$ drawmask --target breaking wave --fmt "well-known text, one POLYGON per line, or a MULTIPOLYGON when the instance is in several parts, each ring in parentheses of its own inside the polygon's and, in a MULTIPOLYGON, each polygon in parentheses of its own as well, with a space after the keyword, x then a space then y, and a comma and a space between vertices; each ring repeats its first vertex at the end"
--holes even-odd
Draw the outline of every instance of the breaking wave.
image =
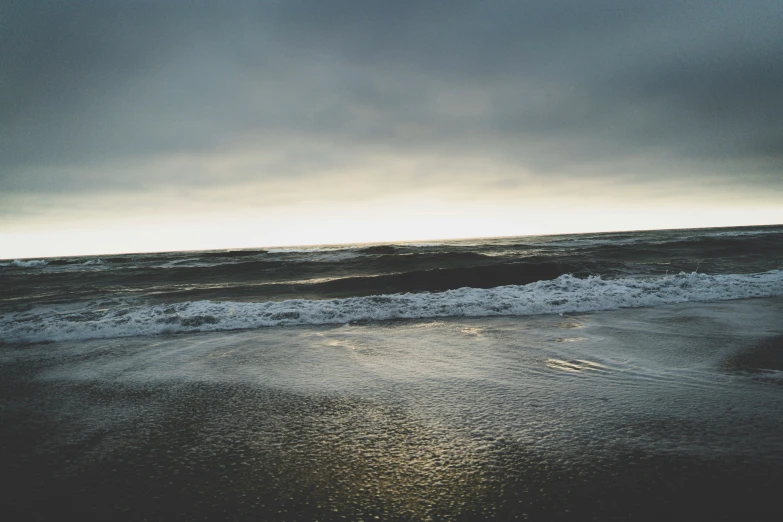
POLYGON ((16 259, 18 260, 14 260, 10 263, 12 266, 26 268, 44 266, 48 264, 46 260, 20 260, 16 259))
POLYGON ((0 318, 0 341, 23 343, 118 337, 169 333, 219 331, 295 325, 341 324, 350 322, 443 317, 470 317, 549 314, 585 312, 686 302, 710 301, 783 295, 783 270, 775 270, 763 273, 718 275, 690 273, 643 279, 602 279, 599 275, 585 278, 563 275, 552 280, 484 289, 467 287, 441 292, 395 294, 323 300, 292 300, 273 302, 235 302, 191 301, 169 305, 143 306, 102 309, 89 308, 65 312, 50 308, 39 308, 24 312, 9 313, 0 318))

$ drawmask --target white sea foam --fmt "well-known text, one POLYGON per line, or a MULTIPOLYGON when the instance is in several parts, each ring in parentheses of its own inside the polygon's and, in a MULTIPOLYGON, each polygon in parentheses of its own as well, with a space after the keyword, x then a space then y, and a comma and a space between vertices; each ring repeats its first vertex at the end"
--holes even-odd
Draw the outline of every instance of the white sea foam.
POLYGON ((650 242, 649 240, 642 238, 627 238, 623 239, 611 238, 591 238, 587 239, 579 238, 575 238, 571 239, 568 239, 535 243, 535 247, 544 246, 567 247, 573 248, 576 247, 585 247, 611 245, 616 246, 637 244, 650 242))
MULTIPOLYGON (((738 230, 715 232, 705 233, 700 237, 734 237, 757 236, 761 236, 771 234, 781 234, 780 229, 773 229, 771 230, 738 230)), ((688 236, 687 239, 697 238, 700 236, 688 236)))
POLYGON ((102 338, 182 332, 218 331, 292 325, 340 324, 354 321, 420 318, 550 314, 594 311, 675 303, 734 299, 783 295, 783 270, 756 274, 711 275, 694 273, 644 279, 623 279, 605 280, 598 276, 581 279, 567 274, 551 281, 541 281, 521 286, 505 286, 488 289, 464 288, 436 293, 398 294, 326 300, 294 300, 256 303, 199 301, 162 305, 62 312, 54 309, 43 309, 7 314, 0 319, 0 340, 7 342, 34 342, 102 338))
POLYGON ((47 265, 47 261, 43 260, 17 260, 19 259, 11 261, 14 266, 26 268, 43 266, 47 265))
POLYGON ((288 247, 272 248, 266 249, 270 253, 309 253, 330 252, 362 248, 357 246, 336 246, 334 247, 288 247))

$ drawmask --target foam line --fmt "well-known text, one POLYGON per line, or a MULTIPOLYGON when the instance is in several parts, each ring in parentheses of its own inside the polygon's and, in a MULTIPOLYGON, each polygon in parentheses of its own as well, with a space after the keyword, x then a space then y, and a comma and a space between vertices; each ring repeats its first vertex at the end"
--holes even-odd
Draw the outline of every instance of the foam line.
POLYGON ((758 274, 711 275, 691 273, 644 279, 603 279, 598 276, 582 279, 567 274, 553 280, 483 289, 467 288, 446 291, 383 295, 325 300, 292 300, 277 302, 229 302, 195 301, 166 305, 126 307, 101 310, 87 307, 80 311, 63 312, 53 308, 39 308, 31 311, 7 314, 0 318, 0 341, 22 343, 116 337, 184 332, 222 331, 293 325, 314 325, 412 318, 507 316, 585 312, 686 302, 712 301, 783 295, 783 271, 775 270, 758 274))

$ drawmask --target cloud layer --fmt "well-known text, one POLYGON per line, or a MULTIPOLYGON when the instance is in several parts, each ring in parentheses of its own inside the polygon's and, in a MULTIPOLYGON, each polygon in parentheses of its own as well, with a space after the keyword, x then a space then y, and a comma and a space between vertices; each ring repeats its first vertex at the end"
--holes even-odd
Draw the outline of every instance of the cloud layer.
POLYGON ((253 185, 266 195, 257 204, 300 200, 309 186, 320 183, 340 184, 342 197, 461 187, 473 195, 531 191, 545 183, 554 198, 562 186, 614 185, 623 196, 661 186, 663 197, 699 187, 707 199, 739 190, 747 198, 783 195, 783 44, 780 34, 783 6, 780 1, 689 0, 648 2, 639 0, 389 1, 328 0, 308 1, 119 1, 7 1, 0 11, 0 198, 5 224, 37 211, 29 206, 35 198, 60 197, 74 203, 97 194, 159 194, 185 187, 235 191, 238 199, 253 185))

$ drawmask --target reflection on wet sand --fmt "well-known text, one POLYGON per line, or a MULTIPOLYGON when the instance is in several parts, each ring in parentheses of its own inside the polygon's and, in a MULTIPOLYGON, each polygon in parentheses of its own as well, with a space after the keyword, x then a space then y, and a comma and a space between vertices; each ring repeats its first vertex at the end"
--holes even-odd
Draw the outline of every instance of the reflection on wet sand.
POLYGON ((3 422, 0 427, 5 473, 14 479, 0 492, 0 505, 18 519, 52 520, 67 512, 98 520, 501 520, 778 520, 783 457, 781 388, 743 370, 726 372, 726 359, 741 369, 778 356, 781 300, 760 300, 602 313, 579 319, 553 317, 470 319, 297 328, 200 335, 4 347, 0 359, 3 422), (564 323, 583 325, 579 337, 562 338, 564 323), (677 323, 683 309, 708 318, 677 323), (737 329, 753 316, 757 329, 737 329))

